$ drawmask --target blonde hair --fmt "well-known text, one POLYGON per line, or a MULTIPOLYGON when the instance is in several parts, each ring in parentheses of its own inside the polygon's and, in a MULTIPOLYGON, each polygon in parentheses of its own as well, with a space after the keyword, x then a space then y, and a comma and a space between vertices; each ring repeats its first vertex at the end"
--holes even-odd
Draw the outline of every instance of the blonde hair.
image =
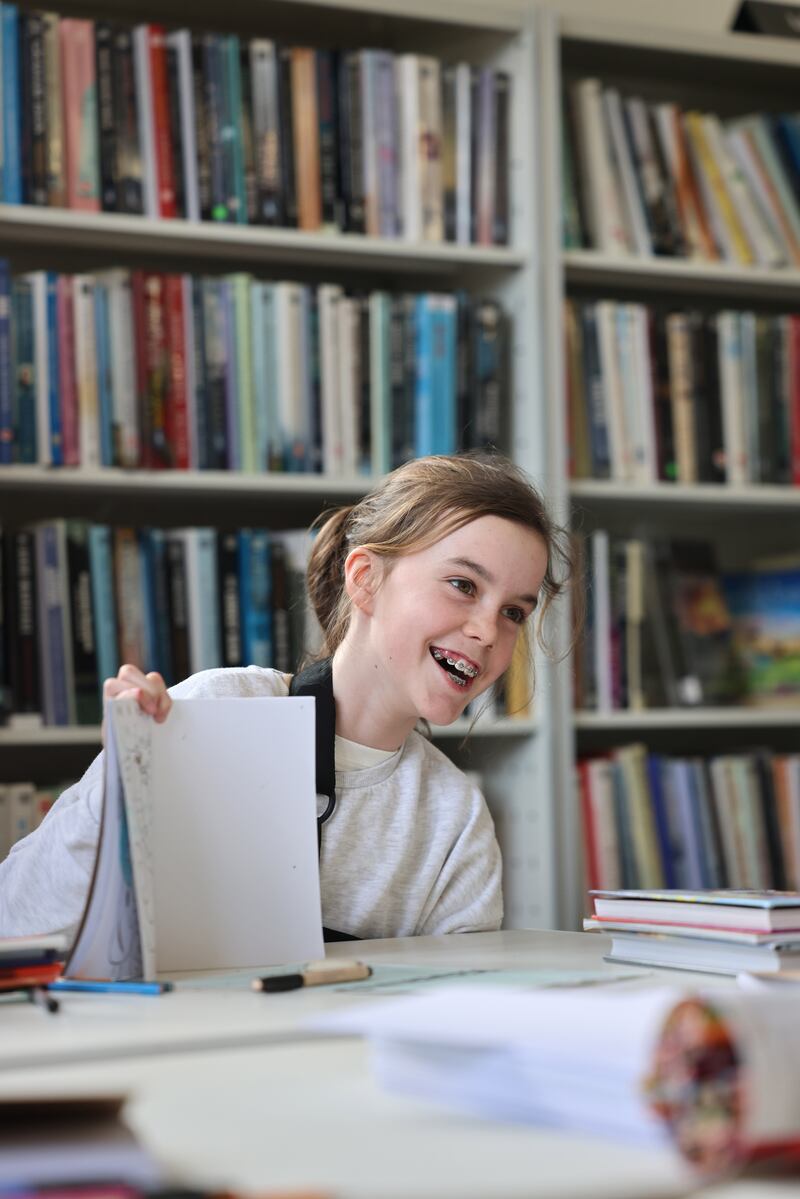
POLYGON ((547 563, 537 606, 536 634, 539 644, 546 649, 542 629, 544 617, 554 599, 561 593, 569 576, 570 558, 565 532, 553 523, 536 488, 518 467, 501 455, 469 454, 415 458, 392 472, 357 504, 322 514, 314 524, 318 531, 309 561, 307 576, 308 594, 325 636, 318 657, 332 656, 345 637, 350 619, 350 601, 344 585, 344 562, 350 550, 359 545, 387 561, 425 548, 482 516, 492 515, 510 520, 538 533, 546 549, 547 563))

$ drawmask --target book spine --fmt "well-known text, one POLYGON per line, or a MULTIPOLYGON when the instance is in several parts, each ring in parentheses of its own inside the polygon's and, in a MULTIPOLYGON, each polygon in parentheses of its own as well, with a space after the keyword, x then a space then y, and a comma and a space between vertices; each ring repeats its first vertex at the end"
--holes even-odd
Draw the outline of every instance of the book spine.
POLYGON ((6 591, 9 664, 8 669, 13 712, 32 714, 42 712, 39 660, 39 639, 38 630, 36 552, 34 532, 28 529, 21 529, 4 536, 4 547, 7 551, 5 575, 8 581, 6 591))
POLYGON ((96 648, 98 685, 101 690, 104 679, 115 677, 120 665, 118 651, 116 608, 114 596, 112 533, 107 525, 90 525, 87 532, 89 560, 94 643, 96 648))
POLYGON ((133 48, 137 119, 142 168, 143 215, 153 218, 160 216, 158 188, 158 171, 153 109, 154 101, 151 71, 150 30, 147 24, 135 26, 133 33, 133 48))
POLYGON ((148 26, 147 46, 149 63, 151 114, 155 169, 155 197, 156 210, 154 214, 162 218, 175 218, 178 214, 177 210, 172 146, 168 75, 166 30, 162 25, 152 24, 148 26))
POLYGON ((117 190, 117 166, 118 160, 117 137, 118 117, 114 110, 114 55, 113 44, 114 32, 109 22, 97 22, 95 30, 99 165, 101 206, 104 211, 116 212, 120 206, 117 190))
POLYGON ((400 117, 400 169, 401 205, 403 221, 403 234, 406 240, 416 242, 422 239, 422 208, 421 175, 419 58, 414 54, 404 54, 399 57, 397 64, 400 117))
POLYGON ((685 315, 681 313, 671 313, 666 320, 667 339, 671 388, 672 418, 675 442, 678 480, 682 483, 693 483, 697 481, 696 445, 693 430, 692 395, 692 369, 688 325, 685 315))
POLYGON ((340 228, 338 129, 338 94, 337 77, 338 59, 333 52, 319 49, 316 53, 317 92, 318 102, 320 171, 321 181, 321 223, 323 231, 334 232, 340 228))
POLYGON ((419 130, 418 153, 420 157, 421 234, 424 241, 441 242, 444 236, 443 190, 442 179, 442 123, 441 100, 441 72, 438 60, 428 57, 420 57, 418 61, 419 97, 419 130))
POLYGON ((184 356, 184 386, 186 402, 186 434, 188 469, 198 470, 200 459, 198 410, 199 400, 199 382, 197 374, 197 362, 198 358, 195 343, 194 294, 195 290, 193 276, 186 274, 181 276, 184 356))
POLYGON ((113 459, 115 465, 130 468, 139 466, 141 454, 139 430, 139 400, 137 386, 136 341, 131 276, 125 271, 113 271, 108 274, 109 338, 109 351, 111 378, 113 459))
POLYGON ((166 351, 168 358, 165 415, 165 431, 171 464, 178 469, 189 469, 190 461, 187 373, 187 351, 185 334, 184 281, 180 275, 170 274, 164 277, 164 310, 166 329, 166 351))
POLYGON ((205 369, 207 400, 208 468, 213 469, 227 469, 229 449, 228 444, 226 342, 226 333, 224 301, 220 283, 213 279, 204 279, 202 283, 203 294, 205 369))
POLYGON ((91 468, 101 466, 100 428, 97 377, 97 351, 95 329, 95 289, 93 276, 76 274, 73 278, 74 337, 75 367, 76 371, 79 460, 81 466, 91 468))
POLYGON ((28 58, 28 71, 30 86, 30 175, 29 202, 41 206, 48 205, 47 162, 47 106, 45 50, 43 13, 28 13, 27 18, 28 58))
POLYGON ((141 557, 136 531, 129 527, 116 527, 113 531, 114 588, 117 602, 118 654, 121 663, 129 663, 147 671, 146 657, 147 653, 145 634, 144 599, 141 572, 141 557))
POLYGON ((375 143, 377 170, 378 226, 381 237, 396 237, 399 229, 398 208, 398 137, 396 123, 395 67, 394 56, 388 52, 377 52, 374 65, 375 143))
POLYGON ((48 725, 67 726, 75 723, 75 711, 71 646, 72 636, 69 609, 65 530, 63 520, 37 526, 35 534, 37 558, 37 591, 42 648, 40 662, 45 721, 48 725))
POLYGON ((318 100, 314 50, 303 47, 294 47, 291 52, 291 79, 293 111, 294 160, 296 166, 298 221, 299 228, 311 231, 319 230, 322 220, 318 100))
POLYGON ((249 473, 255 472, 257 468, 253 370, 250 311, 250 292, 252 281, 249 275, 239 273, 231 278, 234 345, 236 362, 239 460, 240 469, 249 473))
POLYGON ((511 78, 506 72, 498 71, 494 75, 495 91, 495 128, 494 132, 495 154, 495 195, 493 237, 494 244, 507 245, 510 240, 510 154, 511 116, 510 112, 511 98, 511 78))
POLYGON ((231 470, 241 469, 239 428, 241 423, 239 405, 238 363, 236 353, 236 320, 232 285, 229 277, 219 281, 219 287, 224 353, 223 367, 227 454, 225 468, 231 470))
POLYGON ((297 100, 293 92, 293 51, 287 47, 279 49, 278 70, 281 162, 281 170, 284 225, 294 228, 298 226, 298 182, 295 149, 295 129, 294 106, 297 100))
POLYGON ((36 399, 33 296, 30 276, 15 276, 12 285, 11 320, 12 337, 11 342, 13 369, 13 461, 30 465, 36 461, 37 446, 36 427, 36 399))
POLYGON ((99 433, 100 465, 105 466, 114 466, 113 384, 110 356, 109 295, 106 281, 102 276, 96 275, 94 288, 95 348, 99 433))
POLYGON ((233 531, 223 531, 218 534, 218 591, 219 599, 221 659, 223 667, 236 667, 243 664, 242 627, 240 605, 238 566, 238 540, 237 533, 233 531))
POLYGON ((167 438, 166 419, 167 391, 170 374, 165 295, 165 276, 155 272, 148 272, 143 279, 144 364, 145 386, 146 436, 144 441, 146 465, 151 468, 172 466, 171 449, 167 438))
POLYGON ((442 127, 443 131, 442 152, 443 206, 444 239, 449 242, 456 242, 457 170, 457 122, 456 67, 453 65, 442 68, 442 127))
POLYGON ((346 131, 347 156, 343 166, 346 201, 346 231, 363 234, 366 230, 366 214, 362 94, 363 90, 363 65, 360 51, 345 54, 344 67, 340 75, 343 95, 341 110, 344 115, 342 123, 346 131))
POLYGON ((92 21, 65 17, 60 24, 63 100, 65 116, 67 200, 71 208, 95 212, 100 211, 99 156, 98 150, 94 26, 92 21))
POLYGON ((280 226, 283 217, 282 206, 281 169, 282 164, 278 86, 278 63, 275 42, 267 39, 253 39, 250 44, 253 118, 253 131, 257 200, 257 222, 270 226, 280 226))
POLYGON ((271 563, 270 539, 266 531, 244 529, 238 534, 240 602, 242 630, 242 659, 244 663, 267 667, 274 662, 272 630, 271 563))
POLYGON ((174 188, 176 217, 186 218, 186 184, 184 166, 183 126, 179 71, 178 52, 171 34, 167 34, 165 41, 167 97, 167 107, 169 122, 169 141, 174 188))
POLYGON ((229 35, 223 39, 221 50, 222 59, 224 100, 223 104, 224 122, 222 130, 224 170, 228 218, 238 224, 246 224, 248 214, 245 181, 242 127, 242 97, 240 59, 240 42, 237 35, 229 35))
POLYGON ((204 67, 205 56, 204 37, 194 33, 191 37, 191 59, 194 118, 194 130, 196 149, 197 198, 199 215, 198 219, 211 220, 212 199, 211 194, 211 157, 209 119, 207 104, 207 92, 204 67))
POLYGON ((73 667, 75 717, 78 724, 91 725, 99 724, 102 717, 92 594, 88 528, 84 521, 66 521, 65 531, 70 621, 72 636, 71 652, 73 667))
POLYGON ((63 207, 65 203, 64 142, 60 49, 59 15, 52 12, 42 13, 43 32, 45 84, 45 120, 46 138, 45 159, 47 202, 50 206, 63 207))
POLYGON ((47 390, 46 409, 46 433, 47 447, 42 456, 45 462, 54 466, 63 466, 63 452, 59 390, 58 288, 57 274, 49 271, 45 276, 44 299, 44 312, 41 326, 37 320, 37 327, 41 332, 45 345, 47 390))
POLYGON ((241 129, 244 187, 246 202, 246 223, 252 225, 258 222, 258 202, 256 176, 255 147, 253 124, 252 73, 248 43, 240 42, 239 53, 239 67, 241 94, 240 125, 241 129))
POLYGON ((21 94, 19 40, 19 16, 16 4, 4 3, 0 11, 0 21, 2 25, 2 70, 0 77, 2 88, 2 133, 3 137, 2 172, 2 198, 5 203, 22 204, 22 171, 20 138, 21 94))
POLYGON ((166 541, 166 562, 169 627, 169 640, 171 651, 172 683, 187 678, 191 671, 189 645, 189 624, 186 569, 184 540, 180 533, 168 533, 166 541))
POLYGON ((144 209, 143 178, 143 155, 141 142, 133 36, 130 29, 118 28, 113 31, 112 46, 112 72, 111 85, 113 93, 112 111, 115 128, 114 140, 116 157, 113 170, 118 211, 130 214, 141 214, 144 209))

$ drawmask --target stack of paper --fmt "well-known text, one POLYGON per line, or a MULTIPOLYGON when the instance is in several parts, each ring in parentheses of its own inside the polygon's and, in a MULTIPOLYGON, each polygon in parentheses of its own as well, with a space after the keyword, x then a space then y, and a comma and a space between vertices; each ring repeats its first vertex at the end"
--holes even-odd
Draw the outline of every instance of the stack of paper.
POLYGON ((593 890, 594 917, 584 921, 584 930, 613 933, 611 960, 713 973, 734 974, 744 971, 771 972, 800 966, 800 892, 724 890, 689 891, 663 890, 593 890))
POLYGON ((367 1008, 362 1007, 322 1018, 314 1026, 327 1032, 364 1033, 373 1041, 376 1074, 388 1089, 440 1101, 482 1116, 583 1130, 651 1144, 665 1142, 664 1127, 651 1113, 640 1085, 664 1020, 677 995, 669 988, 624 993, 615 985, 607 989, 599 987, 545 991, 489 990, 477 987, 446 987, 432 993, 367 1008))

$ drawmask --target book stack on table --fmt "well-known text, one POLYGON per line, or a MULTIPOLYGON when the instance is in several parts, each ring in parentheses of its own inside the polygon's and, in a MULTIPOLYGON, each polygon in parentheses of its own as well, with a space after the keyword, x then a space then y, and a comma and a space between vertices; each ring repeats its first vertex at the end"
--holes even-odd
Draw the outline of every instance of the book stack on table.
POLYGON ((800 892, 731 890, 684 891, 670 890, 592 890, 594 916, 584 920, 584 930, 613 934, 612 948, 608 960, 720 974, 736 974, 740 972, 773 973, 800 968, 800 892))

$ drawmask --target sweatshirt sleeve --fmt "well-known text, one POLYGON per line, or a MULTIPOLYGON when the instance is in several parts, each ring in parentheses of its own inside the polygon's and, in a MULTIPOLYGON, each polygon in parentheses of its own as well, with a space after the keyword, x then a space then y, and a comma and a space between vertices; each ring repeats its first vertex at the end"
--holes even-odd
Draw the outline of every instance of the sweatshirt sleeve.
MULTIPOLYGON (((85 907, 95 863, 102 809, 105 754, 100 752, 80 780, 63 792, 39 827, 15 845, 0 866, 0 937, 62 932, 73 940, 85 907)), ((172 698, 214 698, 224 696, 286 695, 287 689, 281 675, 271 670, 249 667, 240 669, 203 671, 170 688, 172 698)))
POLYGON ((477 788, 471 787, 468 815, 444 865, 437 885, 417 930, 417 935, 433 935, 497 930, 501 925, 503 914, 501 857, 492 819, 485 800, 477 788))

